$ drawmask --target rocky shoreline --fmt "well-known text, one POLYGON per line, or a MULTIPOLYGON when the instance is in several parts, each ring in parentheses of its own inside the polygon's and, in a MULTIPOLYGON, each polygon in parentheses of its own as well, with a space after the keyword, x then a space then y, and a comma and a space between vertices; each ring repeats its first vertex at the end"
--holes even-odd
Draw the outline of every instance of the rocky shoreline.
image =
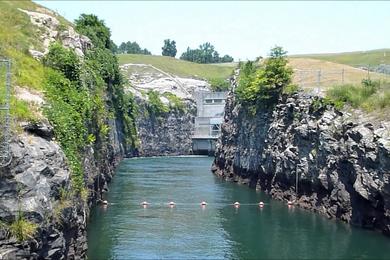
POLYGON ((260 111, 253 116, 235 100, 234 95, 230 93, 226 105, 224 122, 222 126, 222 135, 217 144, 216 156, 212 169, 215 174, 227 180, 243 183, 268 193, 275 199, 286 201, 295 200, 298 206, 323 214, 331 218, 336 218, 357 226, 378 230, 390 236, 390 122, 372 123, 364 117, 359 117, 352 113, 338 111, 318 98, 302 93, 295 94, 291 96, 283 95, 273 109, 260 111), (296 181, 298 177, 298 191, 296 196, 296 181))

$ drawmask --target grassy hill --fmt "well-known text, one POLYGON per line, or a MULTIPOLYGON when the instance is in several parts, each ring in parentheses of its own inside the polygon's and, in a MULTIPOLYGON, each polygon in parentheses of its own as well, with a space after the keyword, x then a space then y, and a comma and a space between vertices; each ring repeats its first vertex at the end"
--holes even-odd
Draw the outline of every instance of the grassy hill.
POLYGON ((358 68, 338 63, 312 58, 293 58, 289 57, 289 64, 295 71, 293 78, 293 82, 304 87, 311 87, 316 86, 318 78, 318 72, 321 71, 320 80, 320 86, 325 88, 333 85, 344 84, 360 84, 362 80, 369 77, 373 80, 390 80, 390 76, 384 74, 371 72, 358 68))
POLYGON ((231 75, 234 68, 230 63, 225 65, 223 64, 200 64, 186 61, 165 56, 146 55, 130 54, 118 54, 120 66, 121 65, 130 63, 135 64, 148 64, 153 66, 164 71, 178 76, 195 78, 208 79, 226 79, 231 75))
POLYGON ((351 52, 337 53, 319 54, 315 54, 295 55, 289 56, 292 58, 307 58, 323 60, 357 67, 362 66, 376 66, 382 64, 390 64, 390 49, 376 49, 378 50, 363 51, 351 52))

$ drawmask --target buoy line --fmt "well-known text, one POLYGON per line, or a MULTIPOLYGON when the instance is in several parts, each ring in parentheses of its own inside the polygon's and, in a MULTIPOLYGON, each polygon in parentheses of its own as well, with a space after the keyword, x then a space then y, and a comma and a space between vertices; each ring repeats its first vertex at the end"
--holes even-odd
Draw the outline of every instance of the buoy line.
MULTIPOLYGON (((177 206, 202 206, 200 207, 204 208, 207 206, 232 206, 236 208, 238 208, 242 206, 257 206, 261 208, 269 204, 262 201, 261 201, 257 203, 241 203, 237 201, 236 201, 232 203, 215 203, 209 204, 209 203, 205 201, 201 201, 200 203, 177 203, 173 201, 165 202, 166 203, 162 202, 151 203, 147 201, 143 201, 139 203, 139 205, 145 208, 146 208, 150 206, 167 206, 171 208, 173 208, 177 206)), ((110 205, 116 205, 120 203, 110 203, 106 200, 99 200, 100 204, 105 206, 110 205)), ((296 201, 287 201, 286 205, 290 207, 295 205, 296 201)))

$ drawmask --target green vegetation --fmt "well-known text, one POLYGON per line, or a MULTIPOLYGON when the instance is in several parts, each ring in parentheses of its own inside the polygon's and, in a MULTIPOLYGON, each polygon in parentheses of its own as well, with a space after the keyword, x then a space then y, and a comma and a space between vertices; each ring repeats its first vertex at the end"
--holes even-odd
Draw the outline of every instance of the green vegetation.
POLYGON ((80 61, 78 57, 75 52, 64 48, 60 43, 54 43, 50 48, 49 53, 44 57, 43 61, 44 65, 60 71, 64 74, 65 77, 72 81, 76 81, 80 80, 80 61))
POLYGON ((230 82, 227 80, 222 79, 218 78, 214 79, 210 79, 209 82, 213 91, 228 91, 230 87, 230 82))
POLYGON ((219 63, 232 62, 233 58, 232 57, 228 55, 224 55, 223 57, 220 57, 218 52, 214 49, 216 48, 208 42, 205 43, 201 45, 200 45, 198 49, 191 49, 188 47, 186 51, 181 55, 180 59, 194 62, 199 63, 219 63))
MULTIPOLYGON (((120 73, 117 59, 111 50, 110 30, 96 16, 83 14, 76 22, 76 28, 91 38, 95 47, 85 55, 84 60, 80 60, 73 50, 67 49, 56 43, 50 46, 49 52, 42 62, 51 69, 46 69, 45 82, 45 93, 48 103, 43 111, 53 126, 55 134, 68 160, 72 175, 73 188, 81 195, 85 193, 84 174, 81 160, 85 144, 95 145, 98 151, 107 141, 110 129, 107 121, 114 116, 123 122, 127 145, 135 145, 137 137, 136 137, 133 111, 134 111, 132 96, 124 95, 122 78, 120 73)), ((99 156, 98 152, 95 156, 99 156)))
POLYGON ((176 95, 172 93, 167 92, 162 95, 168 99, 170 103, 169 105, 171 109, 175 109, 179 111, 184 112, 186 111, 186 107, 185 104, 182 99, 177 96, 176 95))
POLYGON ((137 42, 133 42, 127 41, 129 42, 122 42, 119 46, 117 52, 117 53, 126 54, 136 54, 151 55, 151 52, 146 49, 147 48, 142 49, 137 42))
POLYGON ((177 52, 176 46, 176 42, 173 40, 167 39, 165 40, 164 41, 164 46, 162 48, 162 55, 165 56, 175 57, 177 52))
POLYGON ((169 112, 169 107, 167 106, 161 101, 159 93, 156 91, 151 90, 147 92, 148 100, 147 108, 150 115, 155 115, 153 116, 159 117, 168 112, 169 112))
POLYGON ((60 223, 63 221, 62 216, 63 210, 66 208, 70 207, 71 205, 72 192, 64 188, 60 188, 59 193, 59 199, 53 210, 53 217, 55 222, 60 223))
POLYGON ((382 109, 390 107, 390 85, 387 83, 382 83, 382 84, 378 81, 373 81, 369 79, 366 79, 362 81, 361 85, 339 85, 335 86, 328 90, 327 94, 327 98, 336 105, 337 108, 342 108, 344 104, 348 104, 355 108, 362 108, 369 112, 375 110, 382 109))
POLYGON ((256 68, 254 63, 249 61, 242 66, 238 86, 236 90, 236 94, 239 101, 250 108, 253 114, 256 112, 256 108, 260 106, 266 107, 271 106, 276 103, 277 100, 285 87, 290 86, 293 70, 287 66, 286 52, 280 47, 276 47, 271 50, 270 57, 258 68, 256 68))
POLYGON ((377 66, 381 64, 390 64, 390 49, 379 49, 377 50, 364 51, 352 52, 339 53, 321 54, 316 54, 298 55, 294 55, 290 57, 303 58, 309 58, 322 60, 354 66, 365 66, 363 65, 377 66))
POLYGON ((234 68, 230 65, 225 66, 222 64, 214 65, 216 64, 199 64, 191 62, 176 59, 171 57, 163 56, 144 55, 126 54, 118 54, 120 65, 129 63, 138 64, 149 64, 168 73, 183 77, 187 77, 205 79, 227 79, 232 73, 234 68))
POLYGON ((20 210, 17 217, 15 221, 9 226, 9 230, 10 234, 14 237, 20 242, 21 242, 33 237, 33 236, 36 232, 38 227, 38 225, 25 219, 25 218, 20 210))

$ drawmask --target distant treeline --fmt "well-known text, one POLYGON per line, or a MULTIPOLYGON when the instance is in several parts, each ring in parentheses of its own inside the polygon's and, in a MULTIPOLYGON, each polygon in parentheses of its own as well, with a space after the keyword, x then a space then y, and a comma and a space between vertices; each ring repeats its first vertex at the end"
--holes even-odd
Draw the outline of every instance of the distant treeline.
POLYGON ((200 45, 198 49, 191 49, 188 47, 186 52, 185 52, 181 55, 180 59, 194 62, 199 63, 216 63, 231 62, 233 61, 233 57, 226 55, 220 57, 219 53, 216 51, 214 46, 208 42, 204 43, 204 44, 200 45))
POLYGON ((119 46, 117 50, 117 53, 132 54, 138 54, 151 55, 151 52, 145 48, 143 50, 136 41, 132 42, 128 41, 129 42, 122 42, 119 46))
MULTIPOLYGON (((233 62, 233 58, 229 55, 220 56, 220 54, 216 51, 214 46, 211 43, 207 42, 202 44, 196 49, 191 49, 188 47, 186 51, 180 56, 180 59, 198 63, 218 63, 233 62)), ((151 52, 145 48, 143 50, 137 42, 126 41, 128 42, 123 42, 116 48, 114 48, 115 52, 121 54, 138 54, 151 55, 151 52)), ((162 55, 165 56, 175 57, 177 52, 176 46, 176 42, 174 40, 166 39, 164 42, 162 49, 162 55)))

